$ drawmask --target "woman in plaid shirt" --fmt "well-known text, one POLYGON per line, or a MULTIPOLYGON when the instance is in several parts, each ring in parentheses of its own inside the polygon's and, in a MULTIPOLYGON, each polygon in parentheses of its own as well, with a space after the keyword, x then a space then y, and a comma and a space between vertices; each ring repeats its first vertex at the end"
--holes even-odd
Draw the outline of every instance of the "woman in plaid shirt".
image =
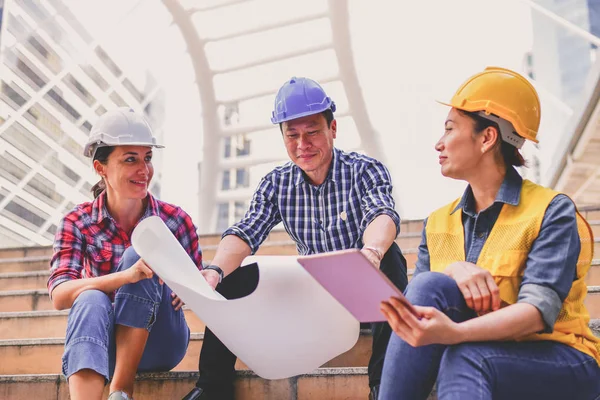
POLYGON ((56 234, 48 288, 54 307, 60 310, 70 308, 62 366, 63 373, 68 379, 71 399, 100 399, 105 383, 112 377, 109 400, 128 399, 132 396, 136 371, 166 371, 176 366, 185 354, 189 339, 189 331, 182 309, 183 303, 153 272, 135 252, 130 243, 131 233, 140 220, 153 215, 161 217, 200 269, 202 258, 195 227, 188 214, 179 207, 156 200, 147 190, 153 175, 152 148, 164 146, 157 145, 149 126, 143 117, 126 108, 121 108, 102 115, 94 126, 84 151, 85 155, 92 158, 94 169, 103 178, 92 189, 96 200, 78 205, 64 217, 56 234))

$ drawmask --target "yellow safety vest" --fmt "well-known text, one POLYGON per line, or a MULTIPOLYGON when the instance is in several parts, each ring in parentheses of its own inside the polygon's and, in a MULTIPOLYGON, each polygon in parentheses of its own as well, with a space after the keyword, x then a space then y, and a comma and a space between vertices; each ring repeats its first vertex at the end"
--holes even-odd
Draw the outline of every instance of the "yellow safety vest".
MULTIPOLYGON (((499 288, 500 298, 509 304, 516 304, 520 287, 526 266, 527 257, 533 243, 538 236, 547 207, 558 192, 535 184, 527 180, 523 180, 519 204, 515 206, 505 203, 485 243, 476 264, 490 272, 499 288)), ((593 334, 588 325, 590 317, 583 301, 587 293, 585 277, 590 267, 593 256, 593 235, 590 227, 583 217, 577 212, 578 231, 581 243, 581 248, 577 264, 577 274, 551 333, 528 335, 517 340, 551 340, 567 344, 593 357, 600 364, 600 341, 593 334)), ((430 215, 427 222, 426 231, 427 244, 430 256, 430 271, 443 272, 447 266, 456 261, 465 261, 464 232, 462 222, 462 209, 453 212, 461 200, 458 199, 448 205, 437 210, 430 215)))

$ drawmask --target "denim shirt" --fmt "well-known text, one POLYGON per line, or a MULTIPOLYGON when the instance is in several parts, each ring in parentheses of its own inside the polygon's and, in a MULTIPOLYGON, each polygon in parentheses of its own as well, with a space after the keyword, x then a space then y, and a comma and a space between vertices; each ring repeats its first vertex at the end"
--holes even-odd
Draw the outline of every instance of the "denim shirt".
MULTIPOLYGON (((576 266, 581 246, 577 226, 575 206, 569 197, 560 193, 550 203, 544 215, 538 237, 533 243, 526 262, 526 266, 517 301, 533 305, 540 311, 545 325, 544 333, 550 333, 566 298, 576 277, 576 266)), ((519 205, 522 183, 522 178, 513 167, 509 167, 504 180, 493 204, 478 214, 475 210, 475 202, 470 184, 466 189, 459 203, 452 213, 462 207, 462 219, 464 235, 466 261, 476 264, 482 249, 497 219, 504 204, 519 205)), ((430 270, 430 257, 427 245, 426 232, 427 218, 424 225, 415 274, 430 270)))

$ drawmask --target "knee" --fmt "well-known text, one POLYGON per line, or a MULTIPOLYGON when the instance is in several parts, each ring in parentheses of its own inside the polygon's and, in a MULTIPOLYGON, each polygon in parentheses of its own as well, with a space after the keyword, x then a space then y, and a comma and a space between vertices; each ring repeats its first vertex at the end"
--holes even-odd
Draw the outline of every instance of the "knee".
POLYGON ((489 349, 485 343, 462 343, 462 344, 450 346, 446 349, 441 359, 437 383, 438 396, 442 397, 445 393, 454 392, 460 389, 464 390, 471 387, 475 384, 479 387, 488 387, 492 380, 492 374, 486 359, 490 354, 489 349))
POLYGON ((106 308, 112 308, 112 304, 108 296, 104 292, 97 290, 86 290, 79 295, 74 302, 72 307, 73 309, 92 306, 100 306, 106 308))
POLYGON ((447 378, 451 376, 457 371, 468 374, 474 374, 476 370, 480 370, 484 363, 485 355, 484 353, 485 343, 471 343, 467 342, 456 345, 448 346, 442 357, 440 365, 440 378, 445 377, 447 378))
MULTIPOLYGON (((456 283, 452 278, 444 274, 436 272, 422 272, 411 280, 406 290, 406 296, 411 300, 415 300, 420 299, 424 296, 434 298, 448 293, 448 291, 454 291, 458 290, 456 283)), ((427 304, 422 304, 416 303, 420 305, 429 305, 427 304)))
POLYGON ((120 271, 128 269, 140 259, 140 257, 132 246, 129 246, 125 251, 122 256, 121 260, 117 269, 120 271))
POLYGON ((112 304, 108 296, 104 293, 98 290, 88 290, 81 293, 74 302, 72 307, 69 313, 67 327, 67 339, 73 336, 106 336, 105 328, 110 328, 114 314, 112 304), (94 335, 90 332, 96 332, 94 335))

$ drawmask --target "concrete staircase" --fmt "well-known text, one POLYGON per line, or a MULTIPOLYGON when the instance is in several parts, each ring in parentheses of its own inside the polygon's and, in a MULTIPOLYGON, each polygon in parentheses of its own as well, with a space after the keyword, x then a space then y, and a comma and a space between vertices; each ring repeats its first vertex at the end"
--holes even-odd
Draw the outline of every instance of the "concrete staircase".
MULTIPOLYGON (((49 261, 53 250, 48 247, 0 249, 0 399, 68 399, 68 387, 60 372, 66 323, 68 311, 53 311, 46 289, 49 261)), ((366 399, 368 395, 366 368, 370 354, 371 338, 369 331, 362 331, 358 342, 353 349, 337 357, 313 372, 292 378, 274 381, 263 380, 251 372, 243 362, 237 361, 238 377, 236 388, 238 399, 366 399)), ((179 399, 189 391, 197 378, 197 362, 203 338, 204 324, 189 309, 184 312, 193 335, 186 356, 172 372, 139 374, 136 385, 135 399, 179 399)), ((405 221, 402 225, 402 232, 397 240, 407 259, 410 273, 414 267, 423 221, 405 221)), ((595 260, 588 276, 589 293, 586 302, 593 319, 591 326, 600 328, 600 260, 595 260)), ((295 246, 285 231, 272 232, 258 254, 296 254, 295 246)), ((212 259, 220 236, 211 235, 200 238, 205 260, 212 259)), ((583 212, 593 227, 596 237, 600 237, 600 207, 583 212)), ((600 258, 600 238, 595 240, 596 255, 600 258)))

